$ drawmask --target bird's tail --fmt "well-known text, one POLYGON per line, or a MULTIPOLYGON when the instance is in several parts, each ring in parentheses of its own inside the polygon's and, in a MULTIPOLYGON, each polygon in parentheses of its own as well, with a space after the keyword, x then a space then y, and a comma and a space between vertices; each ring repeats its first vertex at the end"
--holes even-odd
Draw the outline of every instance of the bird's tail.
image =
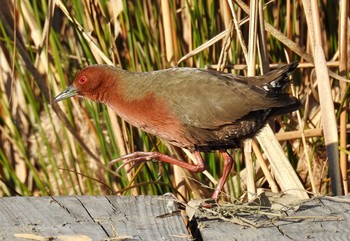
POLYGON ((264 75, 267 80, 269 78, 269 82, 264 84, 262 87, 269 93, 273 94, 274 93, 281 93, 288 86, 290 82, 289 77, 294 71, 298 65, 299 61, 295 61, 291 63, 283 66, 264 75))

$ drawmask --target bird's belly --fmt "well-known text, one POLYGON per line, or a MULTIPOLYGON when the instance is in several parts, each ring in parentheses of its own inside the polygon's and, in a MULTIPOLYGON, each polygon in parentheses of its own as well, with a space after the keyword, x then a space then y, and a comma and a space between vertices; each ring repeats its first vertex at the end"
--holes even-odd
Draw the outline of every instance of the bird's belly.
POLYGON ((188 128, 188 131, 192 137, 196 140, 195 145, 195 149, 202 150, 202 151, 211 150, 234 148, 240 147, 241 141, 245 139, 250 138, 257 134, 259 130, 263 127, 267 120, 268 113, 264 114, 259 113, 262 115, 249 115, 242 119, 220 127, 215 129, 188 128))
POLYGON ((140 128, 146 132, 147 132, 156 136, 166 141, 175 146, 191 149, 194 145, 194 143, 186 137, 186 134, 183 128, 176 123, 163 123, 166 125, 160 124, 159 122, 154 125, 144 124, 146 125, 140 125, 140 128))

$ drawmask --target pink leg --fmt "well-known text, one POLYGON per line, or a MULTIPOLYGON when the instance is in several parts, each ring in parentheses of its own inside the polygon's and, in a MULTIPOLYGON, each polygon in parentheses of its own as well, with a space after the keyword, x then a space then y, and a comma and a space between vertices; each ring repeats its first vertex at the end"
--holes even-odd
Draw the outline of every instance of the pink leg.
POLYGON ((221 155, 222 154, 224 161, 224 166, 223 173, 220 179, 212 196, 212 200, 213 199, 217 201, 219 197, 220 192, 222 191, 223 187, 227 180, 229 174, 231 170, 233 165, 233 161, 232 157, 228 154, 226 150, 220 150, 221 155))
MULTIPOLYGON (((203 172, 205 169, 204 163, 199 151, 195 151, 194 154, 198 162, 197 164, 190 164, 167 155, 157 152, 136 152, 129 154, 125 155, 110 162, 109 165, 112 165, 120 161, 125 161, 118 167, 117 171, 119 171, 128 164, 131 164, 131 167, 126 171, 128 172, 138 164, 154 160, 171 164, 173 164, 186 169, 192 172, 198 173, 199 172, 203 172)), ((219 181, 217 186, 212 196, 213 199, 217 201, 219 197, 220 192, 221 192, 231 170, 233 165, 233 161, 232 157, 228 154, 226 150, 220 150, 220 152, 223 156, 224 160, 224 168, 222 176, 219 181)))
POLYGON ((197 164, 190 164, 167 155, 157 152, 136 152, 129 154, 123 156, 110 162, 109 165, 112 165, 120 161, 125 161, 118 167, 117 171, 119 171, 126 165, 131 163, 131 167, 127 170, 129 172, 134 166, 143 162, 146 162, 154 160, 171 164, 173 164, 186 169, 192 172, 198 173, 204 171, 205 169, 204 163, 199 151, 195 151, 194 153, 196 158, 198 162, 197 164))

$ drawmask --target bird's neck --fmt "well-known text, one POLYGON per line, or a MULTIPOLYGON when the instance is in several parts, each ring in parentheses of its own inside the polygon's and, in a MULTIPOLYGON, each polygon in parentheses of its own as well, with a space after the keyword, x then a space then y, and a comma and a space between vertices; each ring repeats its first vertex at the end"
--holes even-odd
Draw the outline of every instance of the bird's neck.
POLYGON ((151 72, 128 72, 126 71, 122 73, 121 74, 120 82, 118 82, 118 89, 119 87, 118 93, 121 94, 123 98, 127 101, 131 101, 138 100, 142 98, 150 92, 153 88, 152 84, 154 80, 150 78, 151 72))
POLYGON ((133 104, 137 103, 147 95, 150 94, 150 87, 148 73, 130 72, 123 70, 124 71, 119 71, 113 75, 113 85, 105 89, 102 94, 97 95, 93 98, 97 101, 102 102, 113 108, 117 113, 123 110, 129 106, 129 108, 132 108, 132 102, 133 104))

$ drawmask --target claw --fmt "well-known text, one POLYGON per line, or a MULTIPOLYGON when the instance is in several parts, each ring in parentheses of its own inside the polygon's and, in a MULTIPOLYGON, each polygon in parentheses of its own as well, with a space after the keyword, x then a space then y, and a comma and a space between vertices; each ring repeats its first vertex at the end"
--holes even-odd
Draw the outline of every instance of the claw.
POLYGON ((153 152, 133 152, 135 153, 128 154, 113 160, 108 163, 109 167, 121 161, 123 161, 123 163, 117 168, 116 172, 118 172, 127 165, 131 165, 132 166, 128 168, 127 173, 128 173, 137 165, 143 162, 148 162, 154 160, 158 161, 157 158, 158 154, 153 152))

